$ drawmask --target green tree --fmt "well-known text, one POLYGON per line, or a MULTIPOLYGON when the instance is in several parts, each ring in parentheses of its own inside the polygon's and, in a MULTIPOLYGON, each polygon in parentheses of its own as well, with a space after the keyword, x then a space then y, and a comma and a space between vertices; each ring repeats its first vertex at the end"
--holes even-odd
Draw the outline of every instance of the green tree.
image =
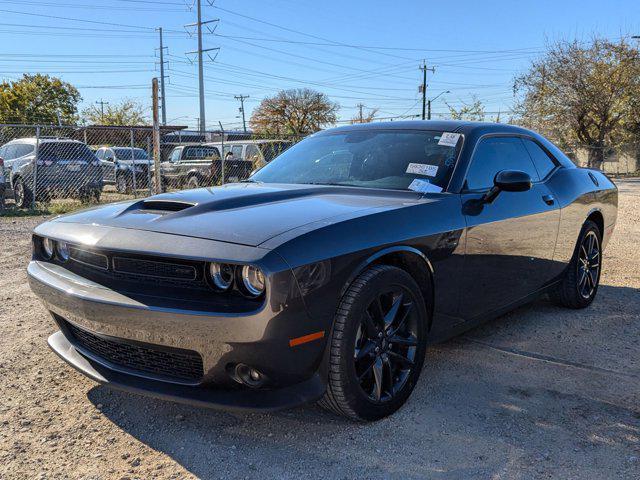
POLYGON ((310 89, 298 89, 284 90, 271 97, 265 98, 254 111, 250 120, 251 127, 256 133, 273 134, 287 134, 302 135, 312 133, 336 122, 339 105, 329 99, 327 95, 310 89))
POLYGON ((103 112, 101 108, 97 105, 92 105, 83 111, 83 119, 90 124, 101 125, 120 126, 139 125, 148 123, 145 118, 145 109, 141 104, 131 99, 125 99, 116 105, 107 104, 103 112))
POLYGON ((456 108, 445 102, 449 110, 451 119, 456 120, 479 121, 484 121, 485 117, 485 111, 483 103, 474 95, 469 103, 462 102, 462 107, 456 108))
POLYGON ((0 83, 0 123, 49 124, 77 124, 77 106, 82 97, 77 89, 72 85, 57 78, 39 74, 24 74, 22 78, 16 81, 0 83))
POLYGON ((637 49, 633 48, 626 39, 615 41, 596 38, 586 45, 580 42, 558 42, 549 46, 545 55, 532 63, 528 71, 515 80, 515 89, 518 96, 516 110, 519 116, 519 124, 536 129, 549 136, 565 148, 571 148, 577 144, 589 150, 589 166, 600 168, 607 150, 630 140, 633 133, 638 131, 638 115, 640 108, 640 57, 637 49))

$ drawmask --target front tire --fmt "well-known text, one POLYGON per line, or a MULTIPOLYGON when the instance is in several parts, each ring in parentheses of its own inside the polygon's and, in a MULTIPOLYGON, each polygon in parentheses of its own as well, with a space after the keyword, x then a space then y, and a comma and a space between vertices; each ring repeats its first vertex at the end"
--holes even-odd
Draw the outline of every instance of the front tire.
POLYGON ((407 272, 393 266, 380 265, 372 267, 356 278, 342 298, 334 322, 330 346, 328 386, 320 405, 336 413, 357 421, 374 421, 390 415, 403 405, 411 393, 419 377, 425 357, 428 316, 424 300, 419 287, 407 272))
POLYGON ((195 189, 200 188, 201 184, 200 180, 197 176, 193 175, 188 179, 187 184, 187 189, 195 189))
POLYGON ((549 292, 551 299, 558 305, 574 309, 580 309, 589 306, 595 297, 598 289, 601 271, 602 259, 602 252, 601 243, 602 235, 598 226, 588 219, 583 226, 571 261, 564 274, 560 283, 549 292))

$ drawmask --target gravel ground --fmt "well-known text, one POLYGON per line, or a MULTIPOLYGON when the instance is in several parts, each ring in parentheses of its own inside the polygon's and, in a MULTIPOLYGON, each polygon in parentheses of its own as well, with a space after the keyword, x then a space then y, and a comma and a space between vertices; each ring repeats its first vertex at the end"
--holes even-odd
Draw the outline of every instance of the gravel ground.
POLYGON ((592 307, 582 311, 563 310, 541 300, 429 350, 422 377, 407 405, 390 418, 369 425, 352 424, 312 406, 272 415, 237 415, 198 409, 114 391, 91 382, 62 363, 46 346, 46 337, 55 330, 51 320, 27 287, 25 270, 30 248, 30 230, 44 218, 0 218, 0 327, 0 478, 83 478, 87 479, 162 478, 549 478, 640 479, 640 180, 620 181, 620 212, 618 225, 605 256, 601 289, 592 307))

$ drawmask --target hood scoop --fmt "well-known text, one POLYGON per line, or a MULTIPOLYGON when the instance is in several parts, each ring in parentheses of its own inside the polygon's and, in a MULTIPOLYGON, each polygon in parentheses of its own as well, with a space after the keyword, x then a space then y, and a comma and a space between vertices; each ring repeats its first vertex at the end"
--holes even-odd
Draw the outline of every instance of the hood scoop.
POLYGON ((151 211, 156 213, 169 212, 178 212, 194 206, 197 204, 183 201, 169 200, 150 199, 142 202, 138 205, 138 210, 147 211, 151 211))

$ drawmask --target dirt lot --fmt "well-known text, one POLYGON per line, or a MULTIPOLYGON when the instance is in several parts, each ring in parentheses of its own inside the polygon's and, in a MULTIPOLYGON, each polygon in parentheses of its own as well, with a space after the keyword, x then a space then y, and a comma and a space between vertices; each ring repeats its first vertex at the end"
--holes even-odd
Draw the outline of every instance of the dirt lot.
POLYGON ((28 288, 25 271, 30 249, 29 231, 44 218, 0 218, 0 478, 83 478, 87 479, 136 478, 523 478, 640 478, 640 207, 640 180, 620 181, 620 213, 618 226, 605 256, 601 290, 594 304, 584 312, 559 309, 543 299, 430 350, 422 377, 408 404, 391 418, 369 425, 352 424, 312 406, 273 415, 235 415, 202 410, 122 393, 94 384, 63 364, 46 346, 46 338, 54 329, 52 322, 28 288))

